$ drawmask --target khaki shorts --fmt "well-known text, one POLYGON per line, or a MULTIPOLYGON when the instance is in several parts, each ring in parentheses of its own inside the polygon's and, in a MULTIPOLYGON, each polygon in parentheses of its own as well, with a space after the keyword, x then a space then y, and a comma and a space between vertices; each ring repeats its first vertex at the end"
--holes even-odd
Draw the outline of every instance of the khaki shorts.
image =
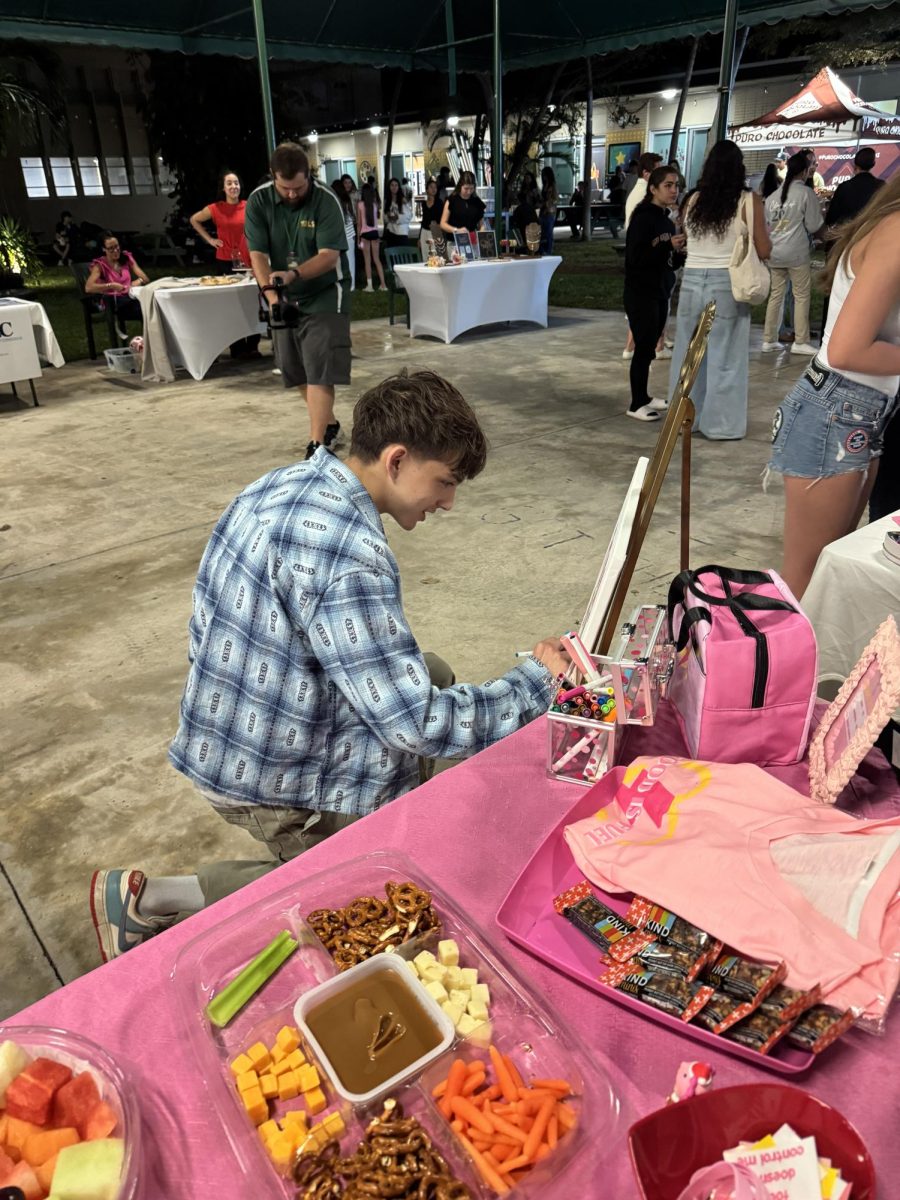
POLYGON ((351 346, 349 313, 312 313, 302 315, 296 328, 272 329, 274 353, 286 388, 310 385, 317 386, 349 385, 351 378, 351 346))

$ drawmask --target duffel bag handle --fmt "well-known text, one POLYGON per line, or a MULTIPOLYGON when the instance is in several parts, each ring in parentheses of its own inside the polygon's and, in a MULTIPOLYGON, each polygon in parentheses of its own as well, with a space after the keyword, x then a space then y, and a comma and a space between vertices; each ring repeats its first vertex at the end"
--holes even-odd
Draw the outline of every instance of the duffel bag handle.
POLYGON ((688 586, 697 598, 716 606, 738 607, 742 609, 798 611, 788 601, 760 596, 753 593, 744 593, 736 597, 731 593, 730 584, 749 586, 773 583, 771 576, 765 572, 722 567, 717 565, 708 565, 694 570, 688 569, 678 574, 670 584, 667 601, 667 615, 670 640, 675 640, 673 623, 674 611, 679 603, 685 609, 685 597, 688 586), (720 579, 725 594, 721 597, 710 595, 698 584, 698 577, 710 572, 720 579))

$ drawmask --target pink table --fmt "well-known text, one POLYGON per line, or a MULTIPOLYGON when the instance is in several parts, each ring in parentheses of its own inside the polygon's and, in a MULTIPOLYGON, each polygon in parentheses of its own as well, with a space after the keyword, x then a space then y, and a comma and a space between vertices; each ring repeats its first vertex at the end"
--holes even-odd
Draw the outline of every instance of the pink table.
MULTIPOLYGON (((146 1137, 145 1197, 230 1196, 240 1195, 241 1181, 193 1061, 169 979, 174 956, 190 938, 268 894, 295 881, 300 897, 305 876, 332 867, 374 848, 402 849, 496 941, 550 1010, 571 1025, 611 1078, 623 1104, 622 1135, 634 1120, 658 1107, 670 1090, 678 1062, 698 1056, 698 1045, 608 1002, 519 950, 500 935, 493 916, 528 857, 582 791, 573 785, 552 782, 544 775, 545 725, 542 719, 491 749, 462 764, 240 892, 136 950, 57 991, 12 1019, 13 1023, 46 1023, 86 1034, 136 1070, 142 1082, 141 1105, 146 1137)), ((895 1126, 900 1097, 900 1015, 894 1014, 886 1037, 878 1038, 853 1031, 798 1083, 838 1108, 859 1130, 874 1157, 883 1196, 891 1196, 900 1176, 900 1143, 895 1126)), ((882 759, 857 776, 855 812, 868 816, 873 810, 900 812, 900 791, 882 759)), ((603 1175, 605 1196, 629 1200, 637 1194, 622 1137, 603 1175)), ((546 1195, 561 1198, 594 1195, 589 1156, 557 1179, 546 1195)), ((781 1078, 723 1054, 711 1055, 719 1085, 781 1078)), ((643 732, 635 753, 683 752, 672 724, 643 732)), ((780 773, 802 787, 802 768, 780 773)))

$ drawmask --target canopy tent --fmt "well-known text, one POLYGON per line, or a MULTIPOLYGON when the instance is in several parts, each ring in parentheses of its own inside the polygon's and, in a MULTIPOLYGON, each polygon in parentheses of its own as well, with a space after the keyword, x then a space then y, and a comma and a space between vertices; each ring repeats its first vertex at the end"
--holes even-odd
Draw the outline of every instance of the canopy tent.
POLYGON ((825 67, 796 94, 765 114, 749 122, 732 128, 731 135, 740 146, 761 146, 784 140, 786 133, 811 139, 851 123, 845 133, 873 138, 895 138, 900 136, 900 118, 885 114, 856 95, 831 68, 825 67))

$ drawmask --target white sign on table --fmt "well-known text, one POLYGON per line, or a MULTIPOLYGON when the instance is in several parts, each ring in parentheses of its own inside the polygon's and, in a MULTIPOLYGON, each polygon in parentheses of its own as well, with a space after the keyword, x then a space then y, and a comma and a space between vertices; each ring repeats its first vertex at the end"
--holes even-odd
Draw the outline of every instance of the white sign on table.
POLYGON ((42 373, 37 351, 31 317, 26 307, 19 305, 0 306, 0 383, 11 383, 40 377, 42 373))

